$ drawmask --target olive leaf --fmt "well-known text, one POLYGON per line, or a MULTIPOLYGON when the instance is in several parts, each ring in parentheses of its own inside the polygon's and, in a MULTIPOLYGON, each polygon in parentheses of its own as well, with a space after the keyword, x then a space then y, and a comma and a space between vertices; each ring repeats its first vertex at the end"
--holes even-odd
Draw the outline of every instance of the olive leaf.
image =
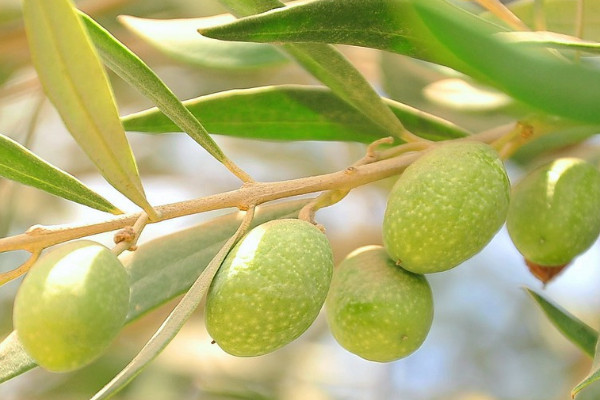
MULTIPOLYGON (((214 219, 196 226, 161 237, 140 245, 137 251, 120 256, 129 275, 131 292, 127 324, 187 291, 223 245, 235 232, 241 222, 241 213, 235 212, 214 219)), ((35 362, 26 354, 14 332, 0 343, 0 384, 35 367, 35 362)), ((295 200, 258 207, 251 227, 273 219, 297 217, 300 210, 309 200, 295 200)))
POLYGON ((551 323, 568 339, 590 357, 594 357, 596 343, 598 339, 598 332, 565 310, 554 304, 533 290, 525 287, 525 290, 540 307, 551 323))
POLYGON ((596 54, 600 53, 600 43, 592 41, 584 40, 572 36, 551 32, 499 32, 496 37, 507 42, 524 45, 539 46, 561 50, 569 50, 587 52, 596 54))
MULTIPOLYGON (((205 126, 211 133, 255 139, 282 140, 318 140, 351 141, 369 143, 380 138, 389 136, 389 133, 376 124, 358 114, 354 108, 343 101, 327 88, 293 85, 281 85, 229 91, 200 97, 183 103, 193 115, 203 118, 205 126)), ((400 120, 404 121, 407 128, 417 135, 432 140, 441 140, 469 136, 469 132, 449 122, 411 107, 385 98, 385 103, 400 120)), ((121 118, 126 130, 156 134, 163 133, 177 132, 181 130, 156 107, 121 118)))
POLYGON ((227 40, 282 43, 303 42, 336 43, 370 47, 407 55, 450 67, 498 88, 518 100, 541 111, 589 123, 600 123, 600 118, 597 106, 600 102, 600 91, 588 89, 600 85, 600 67, 594 63, 570 61, 539 45, 510 43, 499 38, 497 34, 508 30, 445 0, 367 0, 316 0, 241 19, 231 23, 201 30, 204 36, 227 40))
POLYGON ((290 60, 279 51, 270 45, 239 42, 226 42, 199 36, 196 30, 200 27, 213 25, 234 19, 229 15, 221 15, 216 17, 161 20, 140 18, 129 16, 120 16, 119 21, 130 30, 148 43, 167 55, 173 58, 190 64, 213 69, 229 69, 233 70, 269 67, 281 65, 290 60))
POLYGON ((97 393, 90 400, 99 400, 108 398, 125 386, 132 380, 155 358, 164 350, 177 334, 203 300, 209 288, 214 277, 228 253, 240 237, 245 234, 253 218, 255 210, 253 206, 245 213, 244 218, 235 233, 226 241, 175 307, 155 333, 127 366, 97 393))
POLYGON ((214 158, 223 163, 227 162, 227 158, 223 152, 210 136, 196 117, 187 110, 173 93, 144 62, 103 28, 88 16, 80 12, 79 14, 87 29, 103 60, 109 68, 155 103, 161 111, 173 121, 176 125, 210 153, 214 158))
POLYGON ((103 211, 115 214, 122 213, 118 208, 86 186, 74 177, 46 162, 21 145, 10 138, 0 134, 0 176, 34 187, 63 198, 103 211))
MULTIPOLYGON (((354 66, 336 49, 328 44, 314 43, 287 43, 281 47, 304 68, 323 83, 331 88, 333 92, 363 115, 379 125, 388 132, 388 136, 395 136, 405 139, 411 137, 402 124, 384 103, 368 82, 354 66)), ((250 2, 243 0, 220 0, 221 3, 231 10, 238 17, 245 16, 279 7, 285 7, 283 3, 277 0, 261 0, 250 2)), ((201 34, 205 29, 200 29, 201 34)))
POLYGON ((51 2, 43 0, 24 0, 24 21, 34 66, 46 93, 61 116, 66 126, 79 145, 94 163, 107 181, 123 194, 146 211, 151 216, 156 215, 147 201, 132 152, 120 122, 117 110, 107 77, 84 27, 75 9, 70 0, 55 0, 51 2))
POLYGON ((579 392, 594 382, 600 379, 600 339, 596 344, 595 350, 595 354, 590 373, 579 383, 572 389, 571 393, 571 397, 575 398, 579 392))

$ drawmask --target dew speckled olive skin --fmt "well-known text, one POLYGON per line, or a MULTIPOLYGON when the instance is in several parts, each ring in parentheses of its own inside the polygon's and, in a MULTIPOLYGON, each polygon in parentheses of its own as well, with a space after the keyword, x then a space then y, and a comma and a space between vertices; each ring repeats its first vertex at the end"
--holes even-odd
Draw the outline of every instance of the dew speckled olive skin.
POLYGON ((504 223, 509 203, 510 184, 502 162, 494 149, 484 143, 462 141, 442 144, 430 150, 408 167, 400 177, 390 192, 383 222, 383 238, 385 247, 391 257, 407 270, 420 274, 444 271, 453 268, 477 253, 491 240, 504 223))
POLYGON ((576 158, 561 158, 538 168, 531 172, 514 187, 507 219, 507 229, 514 244, 528 261, 544 266, 561 266, 568 263, 575 257, 589 248, 600 234, 600 171, 590 163, 576 158))
POLYGON ((295 219, 281 219, 267 222, 253 229, 238 242, 223 262, 212 283, 207 296, 205 317, 208 333, 225 352, 238 356, 257 356, 269 353, 289 343, 301 335, 314 321, 323 305, 330 285, 333 268, 333 255, 328 239, 320 230, 310 223, 295 219))
POLYGON ((52 249, 41 257, 34 265, 20 286, 14 304, 13 322, 18 336, 25 350, 38 365, 52 372, 65 372, 80 368, 91 362, 103 353, 120 331, 124 323, 128 310, 130 291, 127 273, 117 257, 107 248, 93 241, 81 240, 52 249))
POLYGON ((431 327, 433 316, 433 301, 431 289, 425 277, 405 270, 395 264, 382 246, 367 246, 354 251, 336 267, 326 302, 326 311, 329 327, 336 340, 347 350, 365 359, 380 362, 389 362, 405 357, 417 350, 424 341, 431 327))

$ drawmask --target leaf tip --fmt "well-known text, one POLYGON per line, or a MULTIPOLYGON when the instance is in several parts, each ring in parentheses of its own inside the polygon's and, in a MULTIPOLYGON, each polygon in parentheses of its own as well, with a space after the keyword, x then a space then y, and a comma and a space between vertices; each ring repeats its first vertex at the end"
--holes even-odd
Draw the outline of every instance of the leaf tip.
POLYGON ((120 209, 115 207, 111 209, 110 208, 109 213, 110 213, 114 215, 122 215, 125 213, 120 209))

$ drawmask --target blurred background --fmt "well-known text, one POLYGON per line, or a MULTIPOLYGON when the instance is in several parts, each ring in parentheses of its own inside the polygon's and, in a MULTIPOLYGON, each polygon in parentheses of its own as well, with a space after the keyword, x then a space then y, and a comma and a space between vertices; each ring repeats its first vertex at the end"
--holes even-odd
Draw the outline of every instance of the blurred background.
MULTIPOLYGON (((267 399, 430 400, 556 400, 569 398, 570 389, 589 372, 591 361, 552 326, 522 288, 543 289, 527 270, 503 228, 485 250, 458 268, 428 277, 433 289, 436 308, 432 330, 422 347, 408 358, 389 364, 368 362, 341 349, 328 331, 324 315, 299 339, 275 353, 257 358, 235 358, 209 343, 200 308, 169 347, 138 378, 114 398, 121 400, 267 399)), ((105 183, 68 134, 50 103, 44 97, 31 65, 20 16, 20 0, 0 0, 0 132, 17 140, 48 161, 69 172, 126 211, 136 210, 119 194, 105 183)), ((119 14, 158 19, 203 17, 226 12, 216 0, 83 0, 76 3, 144 59, 182 100, 230 89, 289 83, 318 85, 313 78, 291 62, 279 61, 266 66, 226 69, 174 57, 116 21, 119 14)), ((397 55, 359 48, 339 47, 383 95, 439 115, 476 132, 514 121, 520 107, 499 93, 478 86, 456 74, 397 55)), ((163 204, 236 189, 240 183, 184 134, 146 135, 128 133, 151 204, 163 204)), ((37 368, 0 386, 0 400, 64 400, 89 398, 125 366, 158 327, 175 303, 171 302, 128 326, 107 355, 83 370, 68 374, 52 374, 37 368)), ((345 168, 364 154, 364 144, 301 142, 266 142, 214 136, 226 153, 257 180, 274 181, 332 172, 345 168)), ((381 243, 381 225, 391 179, 354 190, 345 200, 317 214, 317 220, 325 226, 338 262, 358 246, 381 243)), ((104 214, 0 178, 0 237, 18 234, 35 224, 87 223, 104 220, 104 214)), ((600 326, 600 247, 596 244, 544 289, 544 294, 596 329, 600 326)), ((114 75, 110 75, 122 116, 148 107, 152 104, 114 75)), ((210 219, 230 209, 160 223, 145 230, 140 242, 210 219)), ((19 281, 0 287, 0 339, 12 331, 12 304, 19 281)), ((25 260, 25 253, 0 254, 0 271, 9 270, 25 260)), ((586 154, 597 149, 594 140, 563 150, 565 154, 586 154)), ((508 160, 507 167, 513 183, 525 172, 524 166, 508 160)), ((600 399, 600 385, 590 386, 577 399, 600 399)), ((93 238, 109 246, 112 241, 112 232, 93 238)))

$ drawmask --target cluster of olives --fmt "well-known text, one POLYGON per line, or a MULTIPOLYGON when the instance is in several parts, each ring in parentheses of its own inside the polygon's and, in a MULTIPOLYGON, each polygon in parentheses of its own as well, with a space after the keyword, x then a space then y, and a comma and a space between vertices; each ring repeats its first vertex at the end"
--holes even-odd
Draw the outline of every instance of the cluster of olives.
POLYGON ((512 190, 502 162, 493 148, 483 143, 462 141, 435 146, 405 170, 390 192, 383 224, 383 246, 366 246, 351 253, 334 269, 331 251, 325 235, 310 223, 290 219, 269 222, 256 228, 243 238, 228 256, 218 273, 208 294, 205 314, 208 331, 219 346, 229 353, 240 356, 255 356, 268 353, 294 340, 310 326, 324 303, 330 330, 337 341, 350 352, 372 361, 387 362, 405 357, 420 347, 429 332, 433 318, 433 296, 425 274, 449 270, 475 255, 488 243, 507 220, 509 232, 516 246, 528 260, 550 267, 567 262, 590 246, 600 231, 600 174, 590 163, 576 159, 560 159, 533 172, 512 190))
POLYGON ((428 152, 406 169, 390 193, 383 229, 385 247, 371 246, 355 250, 334 270, 330 246, 325 235, 310 223, 291 219, 268 222, 256 228, 243 238, 229 254, 215 277, 208 294, 205 313, 208 332, 222 349, 237 356, 255 356, 268 353, 287 344, 304 332, 314 321, 325 302, 330 331, 343 347, 366 359, 383 362, 402 358, 416 350, 426 338, 433 319, 433 299, 430 287, 423 274, 452 268, 476 253, 488 243, 504 222, 509 204, 509 182, 502 163, 492 147, 474 142, 441 145, 428 152))
MULTIPOLYGON (((592 165, 580 159, 566 158, 556 160, 533 171, 512 189, 502 162, 493 148, 478 142, 461 141, 436 145, 405 170, 391 190, 383 223, 383 246, 367 246, 354 250, 334 269, 332 250, 325 234, 311 223, 296 219, 273 220, 258 226, 246 234, 227 255, 208 290, 205 314, 207 331, 224 351, 237 356, 257 356, 271 352, 295 340, 313 323, 324 304, 331 333, 344 348, 368 360, 386 362, 407 356, 422 345, 431 327, 434 309, 432 292, 425 274, 449 270, 478 253, 493 237, 506 221, 511 238, 528 263, 551 269, 563 266, 591 246, 600 233, 600 172, 592 165)), ((78 368, 97 358, 113 340, 123 325, 128 311, 129 295, 128 277, 121 263, 109 249, 90 241, 77 241, 51 250, 38 261, 23 282, 15 300, 14 325, 24 348, 39 365, 53 371, 66 371, 78 368)))
POLYGON ((329 325, 335 338, 346 349, 368 360, 383 362, 396 360, 407 356, 422 345, 431 327, 434 307, 431 289, 424 274, 443 271, 453 268, 477 253, 488 243, 504 223, 509 205, 510 184, 502 163, 495 151, 487 145, 474 142, 441 144, 426 153, 404 171, 390 192, 383 224, 384 247, 374 246, 359 249, 349 255, 336 270, 326 306, 329 325))

